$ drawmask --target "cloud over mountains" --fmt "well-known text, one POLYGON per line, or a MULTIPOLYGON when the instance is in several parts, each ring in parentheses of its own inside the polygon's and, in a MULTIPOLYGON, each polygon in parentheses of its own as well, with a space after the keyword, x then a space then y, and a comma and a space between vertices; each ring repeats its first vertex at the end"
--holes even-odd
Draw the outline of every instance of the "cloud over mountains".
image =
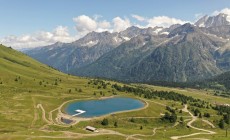
MULTIPOLYGON (((88 33, 93 31, 100 32, 106 31, 113 32, 119 32, 131 26, 136 26, 144 28, 149 27, 157 27, 155 26, 164 27, 168 27, 174 24, 183 24, 188 22, 193 23, 190 21, 184 21, 180 19, 168 17, 169 16, 160 16, 152 17, 150 18, 141 16, 136 14, 132 14, 129 18, 127 17, 115 17, 109 21, 103 19, 103 17, 99 15, 92 17, 86 15, 82 15, 75 17, 72 19, 75 24, 74 30, 75 29, 76 30, 74 35, 70 33, 68 28, 73 28, 71 27, 62 26, 58 26, 52 31, 39 31, 31 34, 27 34, 19 36, 11 35, 12 36, 7 36, 3 38, 0 38, 0 43, 4 44, 5 45, 10 46, 16 49, 27 48, 42 46, 48 45, 52 44, 56 42, 64 42, 66 43, 71 42, 81 37, 82 37, 88 33)), ((214 11, 212 14, 224 13, 230 15, 230 9, 226 8, 219 11, 214 11)), ((230 20, 230 16, 228 16, 229 18, 229 22, 230 20)))

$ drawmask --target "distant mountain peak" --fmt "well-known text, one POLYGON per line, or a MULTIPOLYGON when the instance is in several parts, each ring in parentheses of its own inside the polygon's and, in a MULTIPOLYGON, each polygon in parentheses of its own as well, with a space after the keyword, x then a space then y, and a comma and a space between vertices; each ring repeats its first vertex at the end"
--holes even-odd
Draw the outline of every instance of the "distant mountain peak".
POLYGON ((176 35, 181 35, 191 33, 197 31, 199 31, 199 29, 193 25, 189 23, 185 23, 185 24, 176 28, 172 31, 170 32, 169 37, 172 37, 176 35))
POLYGON ((83 38, 85 37, 89 37, 92 36, 90 37, 95 36, 99 36, 104 35, 113 34, 107 31, 101 32, 91 31, 93 32, 90 32, 83 37, 83 38))
POLYGON ((57 46, 61 46, 65 43, 59 41, 54 44, 53 45, 57 46))
POLYGON ((126 29, 127 30, 134 30, 141 29, 139 27, 135 26, 131 26, 126 29))
POLYGON ((195 24, 196 26, 201 27, 207 27, 205 28, 212 27, 227 25, 230 25, 230 21, 228 15, 223 13, 221 13, 215 16, 210 16, 206 15, 199 19, 195 24))

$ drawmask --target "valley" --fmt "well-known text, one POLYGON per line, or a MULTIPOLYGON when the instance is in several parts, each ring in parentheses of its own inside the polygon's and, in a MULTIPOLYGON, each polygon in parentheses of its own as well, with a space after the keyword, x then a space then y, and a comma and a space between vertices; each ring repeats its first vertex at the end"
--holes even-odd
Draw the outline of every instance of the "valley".
POLYGON ((211 1, 207 0, 180 1, 164 0, 157 1, 149 0, 142 1, 126 0, 116 0, 112 1, 104 0, 59 0, 55 1, 49 0, 22 0, 0 0, 1 17, 0 28, 0 140, 230 140, 230 1, 226 0, 211 1))
POLYGON ((129 140, 136 139, 210 139, 226 140, 230 138, 225 136, 225 129, 228 124, 224 122, 224 129, 219 128, 219 122, 225 114, 226 110, 220 111, 216 106, 230 103, 230 99, 228 98, 214 96, 214 92, 210 90, 207 91, 203 90, 184 88, 172 88, 140 84, 126 84, 108 80, 95 79, 78 77, 62 73, 52 68, 38 62, 25 55, 10 48, 1 45, 0 48, 0 113, 0 139, 93 139, 125 139, 129 140), (76 117, 73 124, 66 124, 62 122, 60 117, 70 117, 63 112, 65 107, 70 101, 107 98, 108 97, 126 97, 133 98, 145 101, 146 105, 144 108, 134 111, 116 113, 90 119, 81 119, 76 117), (84 129, 87 126, 92 126, 98 129, 99 133, 90 132, 84 129), (105 124, 101 124, 105 118, 109 122, 105 124), (211 117, 205 117, 204 113, 208 113, 211 117))

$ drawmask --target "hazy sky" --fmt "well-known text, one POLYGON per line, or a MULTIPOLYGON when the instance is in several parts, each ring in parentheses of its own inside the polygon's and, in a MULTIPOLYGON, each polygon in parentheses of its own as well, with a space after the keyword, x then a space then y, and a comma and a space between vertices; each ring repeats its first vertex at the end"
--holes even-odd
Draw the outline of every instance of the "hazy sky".
POLYGON ((211 15, 216 11, 221 11, 229 12, 230 4, 230 0, 112 0, 36 0, 0 0, 0 15, 1 19, 0 26, 0 42, 4 44, 12 46, 16 48, 20 48, 40 46, 50 44, 56 42, 56 41, 69 42, 73 41, 91 31, 103 31, 107 30, 111 31, 120 31, 130 26, 135 25, 141 27, 148 27, 161 26, 166 27, 176 23, 194 22, 197 18, 206 14, 211 15))

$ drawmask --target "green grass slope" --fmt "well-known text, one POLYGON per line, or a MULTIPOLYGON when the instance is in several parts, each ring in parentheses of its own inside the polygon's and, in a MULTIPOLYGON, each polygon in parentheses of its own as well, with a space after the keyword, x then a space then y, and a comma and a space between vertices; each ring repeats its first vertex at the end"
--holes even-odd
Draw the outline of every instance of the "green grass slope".
POLYGON ((66 76, 66 75, 51 68, 45 65, 40 63, 29 57, 10 48, 5 47, 1 45, 0 48, 0 79, 1 77, 0 82, 1 80, 3 86, 8 86, 8 85, 12 86, 21 87, 25 87, 31 85, 35 86, 39 85, 39 81, 46 79, 52 85, 51 81, 55 81, 53 80, 58 77, 62 77, 66 76), (33 83, 37 82, 37 84, 33 83))

